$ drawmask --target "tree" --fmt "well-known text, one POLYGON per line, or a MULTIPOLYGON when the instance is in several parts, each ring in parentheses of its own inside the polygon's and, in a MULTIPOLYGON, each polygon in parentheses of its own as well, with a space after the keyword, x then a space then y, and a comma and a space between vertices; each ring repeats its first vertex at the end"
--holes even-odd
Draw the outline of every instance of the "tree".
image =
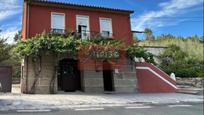
POLYGON ((173 72, 174 73, 179 77, 204 77, 204 71, 203 69, 204 65, 201 64, 204 63, 200 61, 196 58, 188 57, 190 56, 179 47, 180 46, 174 45, 169 45, 168 47, 160 56, 161 63, 160 66, 165 72, 169 74, 173 72))
POLYGON ((0 38, 0 63, 10 58, 10 54, 9 54, 11 47, 6 43, 6 39, 4 39, 0 38))
POLYGON ((149 28, 145 28, 144 32, 145 34, 145 39, 148 40, 153 40, 154 38, 152 30, 149 28))
POLYGON ((23 32, 20 30, 15 34, 14 39, 15 42, 21 40, 22 36, 21 33, 23 32))
POLYGON ((169 45, 167 49, 162 53, 164 54, 161 54, 161 57, 165 58, 169 58, 172 62, 176 62, 182 60, 184 60, 187 56, 188 58, 188 54, 186 52, 182 51, 182 50, 179 46, 175 45, 169 45))
MULTIPOLYGON (((16 54, 14 50, 14 48, 17 46, 14 44, 8 44, 6 43, 6 39, 0 37, 0 65, 7 65, 12 66, 12 76, 13 78, 11 79, 18 79, 20 78, 21 66, 21 57, 16 54)), ((18 35, 20 35, 19 33, 21 32, 18 32, 18 35)))
POLYGON ((139 42, 139 38, 135 35, 136 36, 133 36, 134 43, 135 43, 139 42))

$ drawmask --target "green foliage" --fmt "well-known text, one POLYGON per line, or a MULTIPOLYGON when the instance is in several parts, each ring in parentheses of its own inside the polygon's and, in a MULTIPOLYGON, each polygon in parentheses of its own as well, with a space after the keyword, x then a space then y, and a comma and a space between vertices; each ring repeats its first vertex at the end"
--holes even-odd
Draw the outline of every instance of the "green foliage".
POLYGON ((153 40, 154 38, 152 30, 149 28, 145 28, 144 32, 145 34, 145 35, 146 38, 144 39, 149 40, 153 40))
POLYGON ((204 77, 203 55, 203 51, 204 43, 203 38, 197 36, 185 37, 174 36, 170 34, 166 35, 163 35, 159 36, 154 40, 150 40, 140 41, 139 44, 141 46, 159 46, 168 47, 164 53, 160 55, 160 58, 161 62, 160 66, 165 72, 169 74, 173 72, 179 77, 204 77))
POLYGON ((6 43, 6 39, 0 38, 0 65, 12 66, 12 77, 15 78, 20 78, 20 74, 21 62, 21 57, 17 56, 13 49, 14 49, 15 45, 8 44, 6 43))
POLYGON ((192 58, 178 46, 174 45, 170 45, 164 52, 164 53, 160 55, 161 62, 160 66, 165 72, 169 74, 173 72, 174 73, 179 77, 204 77, 204 66, 202 61, 200 61, 196 58, 192 58))
POLYGON ((9 50, 10 58, 9 58, 1 63, 3 63, 3 65, 7 65, 12 66, 12 77, 15 79, 19 79, 21 74, 21 57, 16 54, 14 50, 16 46, 14 45, 10 45, 11 49, 9 50))
POLYGON ((180 59, 185 60, 185 58, 186 58, 188 54, 186 52, 182 51, 180 47, 175 45, 169 45, 168 47, 163 54, 160 55, 161 58, 170 59, 169 61, 174 62, 180 61, 180 59))
POLYGON ((134 59, 135 57, 140 58, 141 58, 141 57, 145 59, 146 62, 153 63, 155 64, 153 57, 153 54, 152 54, 148 52, 142 47, 137 47, 136 45, 132 45, 126 48, 126 50, 127 57, 131 58, 129 59, 134 59))
POLYGON ((89 40, 82 41, 76 36, 70 34, 66 35, 60 35, 43 33, 25 41, 19 41, 15 50, 20 56, 35 56, 33 57, 39 56, 47 52, 51 52, 55 54, 64 53, 69 53, 75 56, 77 56, 78 51, 79 53, 80 48, 85 49, 83 48, 90 49, 90 47, 91 47, 95 49, 107 51, 105 50, 122 50, 126 51, 128 57, 132 59, 134 59, 134 57, 142 57, 148 62, 154 63, 153 55, 150 53, 149 53, 141 47, 137 47, 134 45, 129 46, 126 48, 125 49, 125 45, 120 41, 116 39, 109 39, 97 38, 89 40), (89 47, 84 47, 87 46, 89 47))
POLYGON ((21 40, 22 36, 21 33, 22 35, 22 31, 19 31, 15 34, 14 39, 15 43, 16 42, 20 40, 21 40))
POLYGON ((101 45, 110 45, 110 44, 115 46, 119 46, 120 44, 120 46, 124 45, 122 42, 116 39, 108 39, 100 38, 96 38, 91 40, 88 42, 101 45))
POLYGON ((6 43, 6 39, 4 39, 0 38, 0 55, 1 53, 0 58, 0 64, 4 61, 10 58, 10 56, 9 52, 11 49, 11 47, 6 43))
POLYGON ((55 54, 65 53, 69 53, 73 55, 73 56, 77 56, 78 51, 79 51, 81 46, 89 45, 90 46, 97 46, 104 47, 104 49, 108 49, 110 47, 116 47, 118 48, 123 46, 122 42, 118 40, 110 39, 106 39, 100 38, 89 40, 80 40, 78 36, 72 35, 73 34, 59 35, 53 34, 43 33, 25 41, 21 41, 17 43, 17 46, 15 50, 20 56, 39 56, 47 52, 51 52, 55 54))
POLYGON ((70 35, 62 35, 50 34, 44 33, 40 35, 38 35, 32 38, 25 41, 22 41, 18 42, 16 49, 16 52, 22 56, 38 56, 43 54, 47 52, 56 53, 54 54, 63 53, 69 53, 76 57, 77 53, 77 47, 79 43, 80 45, 80 41, 77 37, 70 35))
POLYGON ((157 39, 153 40, 147 40, 139 42, 139 46, 161 46, 166 47, 173 44, 179 46, 182 50, 183 51, 187 53, 190 58, 196 58, 200 61, 204 60, 203 59, 203 39, 200 37, 196 36, 186 37, 182 37, 174 36, 170 34, 166 34, 168 35, 162 35, 155 38, 157 39))

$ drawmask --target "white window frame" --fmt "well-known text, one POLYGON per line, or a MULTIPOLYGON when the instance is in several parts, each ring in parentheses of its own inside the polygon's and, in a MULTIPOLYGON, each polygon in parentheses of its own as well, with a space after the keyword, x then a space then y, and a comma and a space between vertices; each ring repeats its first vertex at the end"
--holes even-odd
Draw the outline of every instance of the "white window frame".
POLYGON ((102 29, 101 20, 109 20, 110 22, 110 28, 109 26, 110 30, 110 36, 108 37, 113 37, 113 30, 112 26, 113 28, 112 23, 112 19, 111 18, 99 17, 99 22, 100 28, 100 32, 102 35, 102 29))
POLYGON ((66 17, 65 13, 53 12, 51 12, 51 29, 63 29, 63 33, 64 32, 66 27, 65 28, 66 24, 66 17), (54 14, 59 15, 63 15, 64 19, 62 20, 64 20, 64 24, 63 28, 54 28, 53 26, 53 22, 52 24, 53 20, 53 15, 56 15, 54 14))
POLYGON ((80 17, 84 17, 88 19, 88 20, 87 23, 88 21, 87 28, 87 32, 86 33, 89 40, 90 38, 90 19, 88 15, 76 15, 76 30, 78 33, 78 18, 80 17))

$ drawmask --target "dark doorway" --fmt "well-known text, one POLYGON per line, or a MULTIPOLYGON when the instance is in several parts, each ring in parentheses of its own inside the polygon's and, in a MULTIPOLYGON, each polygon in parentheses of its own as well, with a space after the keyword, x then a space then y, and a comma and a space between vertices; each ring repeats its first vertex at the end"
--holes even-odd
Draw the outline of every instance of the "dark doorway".
POLYGON ((103 64, 103 79, 104 87, 104 91, 114 91, 114 83, 113 74, 111 66, 111 64, 106 61, 104 61, 103 64))
POLYGON ((59 62, 58 75, 58 88, 59 90, 68 91, 72 91, 81 90, 81 86, 80 71, 78 68, 78 61, 73 59, 64 59, 59 62))

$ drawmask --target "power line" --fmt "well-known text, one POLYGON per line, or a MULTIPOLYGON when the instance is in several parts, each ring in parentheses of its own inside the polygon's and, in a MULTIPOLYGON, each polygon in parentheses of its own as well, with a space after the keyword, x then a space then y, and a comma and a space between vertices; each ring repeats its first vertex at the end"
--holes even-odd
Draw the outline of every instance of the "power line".
POLYGON ((143 19, 150 18, 152 20, 156 20, 154 19, 159 20, 180 20, 178 19, 183 20, 181 19, 185 20, 183 19, 188 20, 204 20, 204 18, 202 17, 132 17, 133 19, 136 18, 136 20, 140 18, 145 18, 143 19))
POLYGON ((203 15, 202 17, 198 16, 165 16, 161 17, 155 16, 134 16, 137 17, 145 17, 150 18, 148 17, 157 18, 203 18, 203 15))
MULTIPOLYGON (((203 20, 198 21, 194 20, 190 20, 188 21, 187 19, 186 21, 174 22, 177 23, 203 23, 203 20)), ((136 24, 140 21, 136 22, 138 21, 134 22, 132 23, 135 24, 136 24)), ((174 20, 165 20, 168 21, 176 21, 174 20)), ((160 21, 165 21, 163 20, 157 20, 160 21)), ((148 24, 148 20, 146 23, 148 24)), ((151 21, 151 23, 153 22, 155 21, 151 21)), ((166 21, 166 23, 167 23, 167 22, 166 21)))

